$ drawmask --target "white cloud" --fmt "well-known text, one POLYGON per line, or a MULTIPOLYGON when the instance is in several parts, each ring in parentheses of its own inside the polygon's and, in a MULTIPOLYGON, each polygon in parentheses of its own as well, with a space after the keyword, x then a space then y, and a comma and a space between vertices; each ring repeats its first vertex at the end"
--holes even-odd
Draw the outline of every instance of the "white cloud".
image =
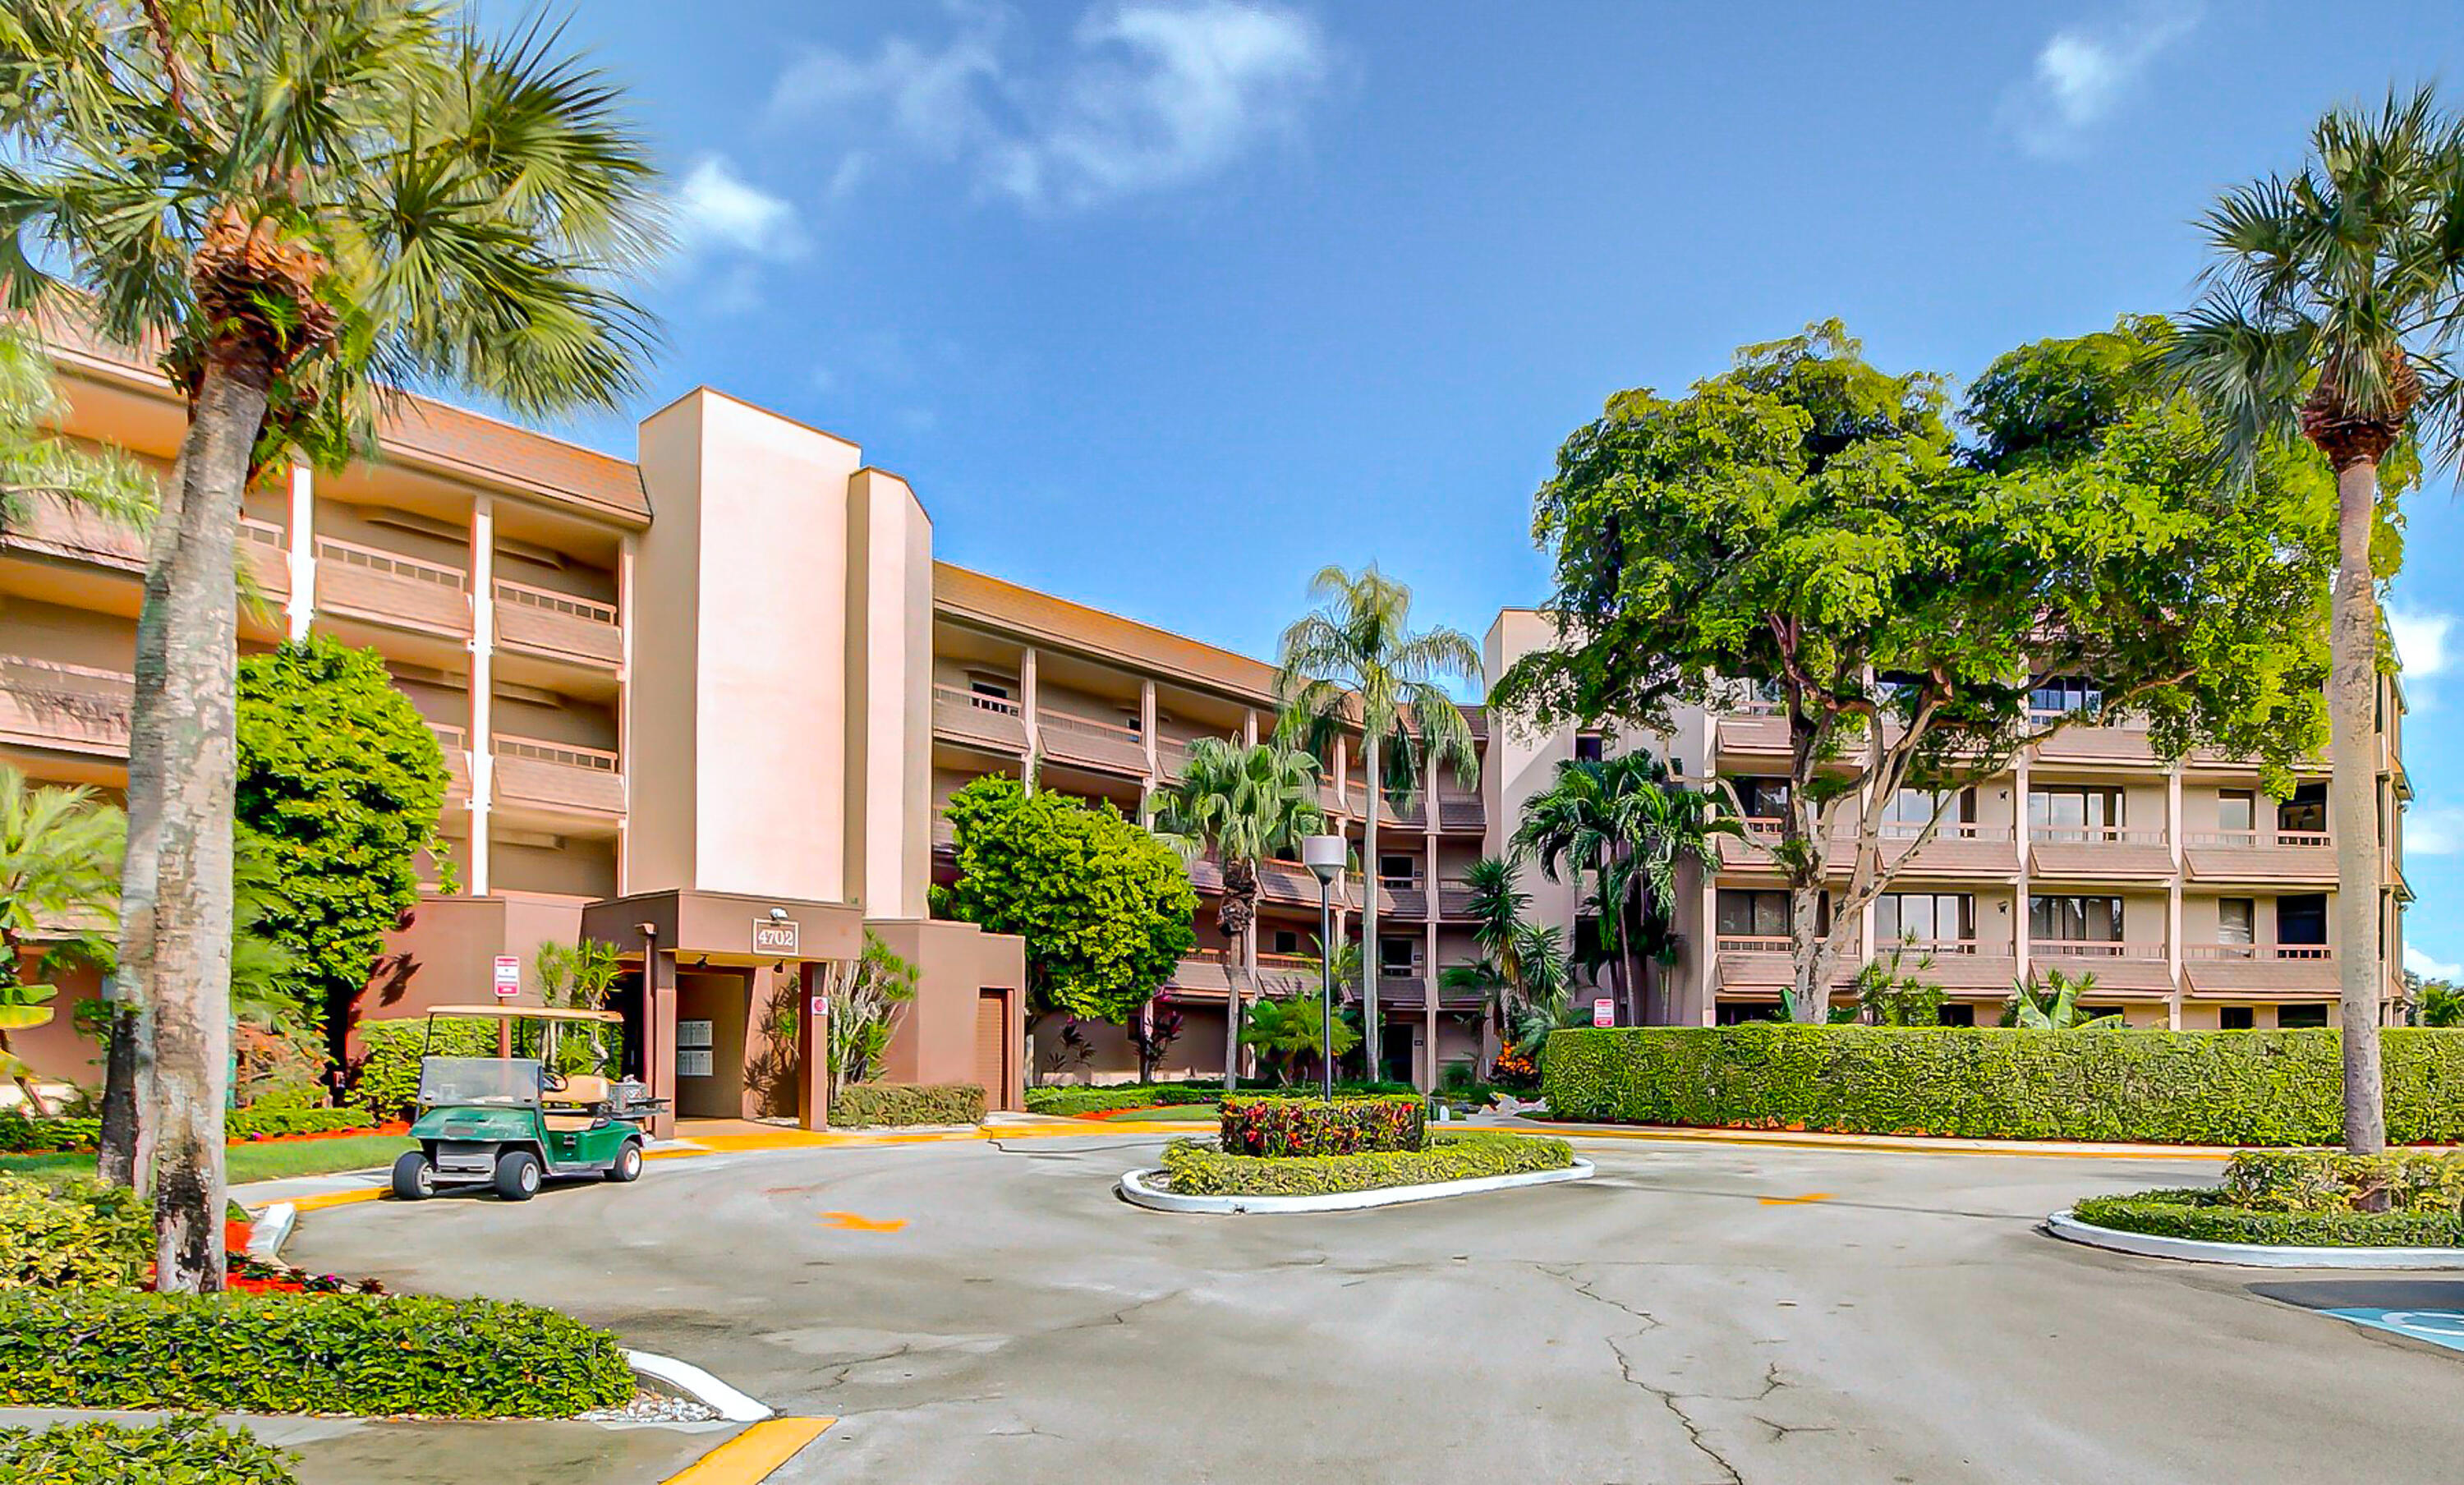
POLYGON ((2464 976, 2464 965, 2438 961, 2413 943, 2407 942, 2403 955, 2403 967, 2427 979, 2453 980, 2464 976))
POLYGON ((786 199, 764 191, 743 179, 725 156, 712 155, 703 157, 681 182, 674 200, 675 227, 680 252, 689 255, 722 250, 774 262, 800 257, 806 250, 806 239, 796 211, 786 199))
POLYGON ((2037 52, 2031 76, 2005 92, 2000 118, 2027 152, 2044 159, 2077 155, 2090 133, 2116 111, 2158 56, 2195 28, 2202 14, 2199 0, 2145 0, 2121 19, 2065 28, 2049 38, 2037 52))
MULTIPOLYGON (((1001 7, 961 7, 955 33, 938 45, 894 36, 865 59, 827 50, 809 53, 783 73, 771 100, 771 117, 781 122, 823 122, 868 141, 876 138, 914 157, 962 167, 979 189, 1032 207, 1072 209, 1186 184, 1222 171, 1262 140, 1294 133, 1332 68, 1330 47, 1314 22, 1289 10, 1223 0, 1127 0, 1088 11, 1073 31, 1068 55, 1057 68, 1025 65, 1015 12, 1001 7)), ((868 168, 841 166, 848 187, 868 168)))
POLYGON ((2442 674, 2448 662, 2447 640, 2455 620, 2453 615, 2387 606, 2386 616, 2407 681, 2426 679, 2442 674))
POLYGON ((2458 854, 2464 852, 2464 809, 2453 806, 2415 806, 2407 809, 2403 818, 2403 844, 2405 857, 2458 854))

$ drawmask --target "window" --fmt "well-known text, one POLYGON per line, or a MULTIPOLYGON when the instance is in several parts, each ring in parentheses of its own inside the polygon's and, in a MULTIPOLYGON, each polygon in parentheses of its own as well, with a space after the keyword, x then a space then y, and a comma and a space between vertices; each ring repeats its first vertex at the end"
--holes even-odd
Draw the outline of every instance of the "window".
POLYGON ((1605 957, 1600 920, 1595 916, 1577 917, 1574 926, 1573 958, 1578 964, 1594 964, 1605 957))
POLYGON ((1300 935, 1297 930, 1278 929, 1273 932, 1271 952, 1282 955, 1292 955, 1300 952, 1300 935))
POLYGON ((2218 898, 2218 924, 2216 942, 2220 944, 2246 945, 2255 944, 2255 900, 2248 898, 2218 898))
POLYGON ((2325 894, 2305 894, 2280 897, 2277 899, 2277 941, 2280 945, 2322 946, 2327 943, 2327 914, 2325 894))
POLYGON ((2081 677, 2056 677, 2033 689, 2030 696, 2031 711, 2041 714, 2059 714, 2093 710, 2101 705, 2101 688, 2081 677))
POLYGON ((1604 757, 1604 739, 1598 734, 1579 734, 1574 741, 1574 756, 1578 761, 1600 762, 1604 757))
POLYGON ((1715 1025, 1729 1026, 1758 1022, 1777 1022, 1784 1019, 1777 1004, 1764 1002, 1721 1001, 1715 1008, 1715 1025))
POLYGON ((2324 833, 2327 830, 2326 786, 2322 782, 2299 785, 2291 796, 2277 805, 2277 827, 2280 831, 2324 833))
POLYGON ((2226 1031, 2252 1031, 2255 1026, 2254 1008, 2250 1007, 2224 1007, 2219 1008, 2219 1028, 2226 1031))
POLYGON ((1975 819, 1975 797, 1973 788, 1960 790, 1956 800, 1947 799, 1946 792, 1903 787, 1885 807, 1884 825, 1900 827, 1912 833, 1933 820, 1938 810, 1946 828, 1953 824, 1972 824, 1975 819))
POLYGON ((2030 898, 2030 934, 2033 941, 2051 942, 2118 942, 2123 940, 2123 903, 2119 897, 2050 895, 2035 895, 2030 898))
POLYGON ((1937 1008, 1938 1024, 1947 1027, 1974 1027, 1976 1023, 1976 1008, 1973 1005, 1961 1003, 1945 1003, 1937 1008))
POLYGON ((1380 976, 1387 978, 1409 978, 1417 973, 1419 941, 1407 938, 1381 937, 1379 942, 1380 976))
POLYGON ((1379 875, 1381 881, 1391 886, 1410 886, 1417 884, 1418 876, 1416 857, 1406 854, 1380 854, 1379 861, 1379 875))
POLYGON ((1962 942, 1973 941, 1973 897, 1967 894, 1885 894, 1876 899, 1876 928, 1878 944, 1884 945, 1911 939, 1919 942, 1962 942))
POLYGON ((2221 834, 2248 834, 2255 831, 2255 796, 2254 791, 2245 789, 2228 789, 2219 792, 2217 808, 2217 829, 2221 834))
POLYGON ((2328 1025, 2327 1008, 2324 1005, 2289 1005, 2279 1007, 2277 1012, 2277 1026, 2282 1029, 2323 1028, 2328 1025))
POLYGON ((1746 817, 1761 819, 1780 819, 1788 813, 1790 793, 1789 781, 1784 778, 1759 777, 1749 776, 1734 780, 1739 801, 1746 817))
POLYGON ((2028 798, 2029 824, 2033 839, 2058 841, 2079 841, 2098 838, 2103 831, 2123 825, 2123 791, 2118 787, 2080 786, 2059 786, 2031 789, 2028 798))
POLYGON ((1717 933, 1723 937, 1784 938, 1790 934, 1790 897, 1785 891, 1721 889, 1717 898, 1717 933))

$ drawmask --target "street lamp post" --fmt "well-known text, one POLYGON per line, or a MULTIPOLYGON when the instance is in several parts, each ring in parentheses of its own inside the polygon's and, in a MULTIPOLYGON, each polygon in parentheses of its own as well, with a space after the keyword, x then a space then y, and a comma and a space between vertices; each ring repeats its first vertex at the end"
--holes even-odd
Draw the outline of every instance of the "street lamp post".
POLYGON ((1333 1092, 1332 1039, 1334 987, 1331 982, 1331 891, 1333 881, 1344 872, 1348 852, 1344 836, 1328 834, 1306 836, 1302 843, 1304 863, 1319 880, 1321 891, 1321 981, 1324 1022, 1321 1053, 1323 1097, 1331 1103, 1333 1092))

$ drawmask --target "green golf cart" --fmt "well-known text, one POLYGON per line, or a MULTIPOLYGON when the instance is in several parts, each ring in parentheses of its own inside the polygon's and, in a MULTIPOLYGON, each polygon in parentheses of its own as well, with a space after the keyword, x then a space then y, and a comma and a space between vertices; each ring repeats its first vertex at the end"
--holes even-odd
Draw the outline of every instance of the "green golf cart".
POLYGON ((392 1170, 392 1193, 402 1200, 423 1200, 443 1186, 491 1185, 505 1201, 527 1201, 545 1179, 590 1177, 631 1183, 642 1173, 648 1120, 658 1105, 636 1081, 611 1079, 601 1071, 614 1065, 609 1045, 624 1020, 619 1012, 487 1005, 435 1007, 429 1015, 420 1067, 419 1114, 409 1132, 421 1146, 399 1157, 392 1170), (497 1056, 436 1054, 438 1020, 489 1020, 498 1025, 497 1056))

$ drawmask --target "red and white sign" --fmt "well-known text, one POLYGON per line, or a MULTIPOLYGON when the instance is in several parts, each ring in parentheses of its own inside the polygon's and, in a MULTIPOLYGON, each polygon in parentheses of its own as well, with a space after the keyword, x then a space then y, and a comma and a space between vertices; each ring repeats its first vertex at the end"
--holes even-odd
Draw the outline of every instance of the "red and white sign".
POLYGON ((810 1012, 817 1019, 826 1019, 829 1011, 829 1004, 827 995, 815 995, 810 998, 810 1012))
POLYGON ((1592 1012, 1594 1028, 1608 1028, 1615 1026, 1615 1010, 1613 998, 1597 998, 1593 1003, 1592 1012))
POLYGON ((520 990, 520 965, 517 957, 506 955, 494 958, 494 992, 499 999, 508 999, 517 996, 520 990))

